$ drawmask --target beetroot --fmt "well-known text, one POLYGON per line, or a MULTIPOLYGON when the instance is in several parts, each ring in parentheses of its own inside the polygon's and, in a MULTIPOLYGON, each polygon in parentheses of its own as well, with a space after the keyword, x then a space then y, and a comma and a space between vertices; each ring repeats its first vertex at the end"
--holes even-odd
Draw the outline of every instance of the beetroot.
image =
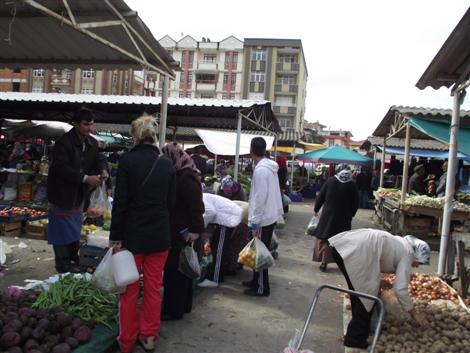
POLYGON ((51 348, 52 347, 58 344, 60 340, 60 339, 59 335, 49 335, 44 338, 44 343, 48 344, 51 348))
POLYGON ((55 318, 61 327, 64 327, 72 324, 72 320, 73 320, 72 316, 69 315, 64 312, 60 312, 55 315, 55 318))
POLYGON ((44 318, 39 320, 36 327, 41 327, 45 329, 49 326, 50 321, 47 319, 44 318))
POLYGON ((72 337, 74 333, 72 326, 67 326, 63 328, 61 334, 62 339, 64 339, 64 340, 69 337, 72 337))
POLYGON ((34 338, 39 341, 40 341, 44 338, 46 330, 45 329, 45 328, 38 326, 33 330, 31 334, 33 338, 34 338))
POLYGON ((15 307, 13 310, 8 312, 6 315, 9 320, 18 319, 19 317, 18 313, 14 311, 12 311, 17 309, 15 307))
POLYGON ((27 353, 41 353, 43 352, 38 349, 30 349, 32 350, 28 350, 27 353))
POLYGON ((46 309, 40 309, 36 310, 36 317, 40 319, 46 317, 44 316, 48 315, 48 313, 46 309))
POLYGON ((21 338, 24 340, 28 339, 30 337, 33 330, 31 327, 25 326, 24 326, 21 331, 21 338))
POLYGON ((35 327, 37 324, 38 320, 34 317, 30 317, 27 323, 27 326, 31 327, 35 327))
POLYGON ((50 344, 44 343, 42 344, 38 347, 38 350, 43 353, 49 353, 51 350, 50 346, 48 345, 50 344))
POLYGON ((50 333, 58 333, 60 330, 60 324, 55 321, 51 321, 48 326, 47 329, 50 333))
POLYGON ((28 339, 24 345, 23 347, 25 352, 27 352, 33 349, 37 349, 39 346, 38 342, 36 340, 32 339, 28 339))
POLYGON ((90 329, 86 326, 82 326, 75 330, 73 337, 78 340, 79 343, 84 343, 88 341, 90 339, 91 333, 90 329))
POLYGON ((54 353, 70 353, 71 351, 70 346, 66 343, 61 343, 53 347, 51 352, 54 353))
POLYGON ((23 353, 23 352, 22 348, 18 346, 14 346, 14 347, 9 348, 8 353, 23 353))
POLYGON ((72 326, 73 330, 75 330, 79 328, 83 324, 81 319, 77 318, 74 318, 72 322, 72 326))
POLYGON ((15 332, 4 332, 2 336, 0 338, 0 348, 9 348, 15 346, 17 346, 21 341, 21 337, 19 333, 15 332))
POLYGON ((11 320, 4 326, 3 331, 6 332, 19 332, 21 329, 23 325, 21 321, 17 319, 12 319, 14 320, 11 320))
POLYGON ((69 337, 65 339, 65 342, 73 349, 77 347, 78 347, 79 343, 78 340, 73 337, 69 337))

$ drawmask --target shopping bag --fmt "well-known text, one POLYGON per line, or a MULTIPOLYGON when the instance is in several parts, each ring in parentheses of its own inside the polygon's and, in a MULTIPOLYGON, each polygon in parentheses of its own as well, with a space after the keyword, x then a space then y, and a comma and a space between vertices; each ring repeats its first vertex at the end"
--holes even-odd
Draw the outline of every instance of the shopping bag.
POLYGON ((120 287, 116 285, 113 274, 111 260, 113 254, 113 250, 114 249, 110 248, 105 255, 93 274, 91 279, 91 283, 97 288, 110 293, 115 294, 119 294, 125 292, 125 287, 120 287))
POLYGON ((319 219, 319 217, 314 215, 309 222, 306 229, 305 234, 307 235, 314 236, 315 234, 316 229, 318 225, 319 219))
POLYGON ((88 208, 86 212, 88 217, 93 218, 103 216, 108 204, 108 199, 105 182, 103 183, 93 191, 90 196, 90 203, 88 208))
POLYGON ((268 268, 274 265, 275 261, 270 252, 263 242, 257 238, 253 238, 242 250, 239 254, 238 262, 256 271, 260 271, 268 268))
POLYGON ((178 266, 178 270, 187 277, 191 279, 195 279, 201 276, 201 269, 198 257, 196 252, 191 245, 186 245, 181 251, 179 258, 178 266))
POLYGON ((276 229, 283 229, 285 226, 286 225, 283 215, 281 215, 278 219, 276 223, 276 229))

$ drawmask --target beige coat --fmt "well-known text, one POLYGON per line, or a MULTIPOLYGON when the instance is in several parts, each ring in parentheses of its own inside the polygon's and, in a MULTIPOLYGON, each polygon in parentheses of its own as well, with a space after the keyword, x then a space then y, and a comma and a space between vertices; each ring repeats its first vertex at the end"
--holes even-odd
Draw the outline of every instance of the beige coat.
MULTIPOLYGON (((394 236, 387 232, 374 229, 359 229, 340 233, 329 239, 331 246, 335 248, 343 259, 345 267, 354 288, 357 291, 376 296, 379 294, 380 287, 381 273, 393 273, 397 276, 394 285, 394 291, 400 304, 405 311, 409 311, 413 308, 413 304, 408 292, 408 287, 414 255, 413 250, 406 240, 399 236, 394 236)), ((373 302, 369 300, 360 298, 362 302, 368 311, 372 310, 373 302)))

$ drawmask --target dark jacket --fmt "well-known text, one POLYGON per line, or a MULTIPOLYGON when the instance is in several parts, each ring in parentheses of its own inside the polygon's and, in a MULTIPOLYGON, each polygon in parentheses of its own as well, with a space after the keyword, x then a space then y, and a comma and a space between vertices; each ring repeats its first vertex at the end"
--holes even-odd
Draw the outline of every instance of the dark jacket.
POLYGON ((175 171, 171 160, 165 156, 160 156, 158 148, 150 145, 138 145, 121 157, 118 169, 114 200, 113 204, 110 240, 115 241, 122 241, 122 246, 134 253, 146 254, 168 250, 170 246, 170 211, 174 205, 175 195, 175 171), (157 157, 160 158, 145 184, 143 184, 157 157))
POLYGON ((190 158, 192 158, 196 166, 196 167, 200 172, 203 177, 206 173, 207 166, 207 162, 206 159, 201 156, 197 154, 195 154, 190 158))
POLYGON ((65 133, 55 144, 53 151, 51 165, 49 171, 47 187, 48 201, 58 207, 65 209, 77 209, 89 196, 89 191, 83 181, 85 175, 99 175, 104 168, 98 149, 97 141, 91 137, 87 137, 83 142, 78 136, 74 127, 69 132, 65 133))
POLYGON ((366 173, 362 172, 358 174, 356 178, 356 183, 358 190, 365 191, 369 191, 371 188, 371 177, 370 173, 366 173))
POLYGON ((286 190, 287 177, 288 171, 286 167, 279 167, 278 174, 279 183, 281 191, 283 191, 285 188, 286 190))
POLYGON ((344 231, 351 230, 351 222, 357 211, 359 205, 358 192, 357 188, 354 182, 341 183, 334 177, 330 177, 322 187, 319 194, 316 199, 314 209, 316 213, 323 207, 319 222, 315 232, 315 236, 320 239, 327 239, 335 235, 344 231))
POLYGON ((413 192, 421 195, 425 195, 426 193, 426 186, 424 181, 424 177, 418 174, 419 173, 415 173, 410 177, 409 182, 408 189, 408 193, 412 193, 413 192))

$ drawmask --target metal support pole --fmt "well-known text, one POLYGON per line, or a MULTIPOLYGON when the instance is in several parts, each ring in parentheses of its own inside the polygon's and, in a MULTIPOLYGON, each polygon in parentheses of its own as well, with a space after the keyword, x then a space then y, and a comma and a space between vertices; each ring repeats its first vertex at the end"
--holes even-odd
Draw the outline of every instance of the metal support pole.
POLYGON ((290 185, 290 191, 292 194, 293 190, 293 180, 294 170, 295 152, 295 141, 293 145, 292 156, 291 172, 290 185))
POLYGON ((274 136, 274 158, 276 161, 278 153, 277 149, 278 145, 278 136, 276 133, 274 136))
POLYGON ((411 131, 411 127, 409 122, 407 122, 406 131, 405 145, 404 158, 403 175, 402 184, 401 203, 404 204, 408 187, 409 164, 410 150, 411 131))
POLYGON ((217 171, 217 154, 215 154, 214 157, 214 174, 212 175, 216 176, 217 174, 216 169, 217 171))
POLYGON ((381 160, 380 175, 380 182, 379 187, 383 187, 384 183, 384 169, 385 159, 386 141, 386 136, 384 136, 382 154, 381 160))
POLYGON ((161 150, 165 145, 166 137, 166 128, 168 105, 168 92, 169 80, 168 76, 164 76, 162 91, 161 107, 160 120, 159 142, 159 146, 161 150))
POLYGON ((241 136, 242 118, 242 114, 239 110, 238 115, 237 129, 236 144, 235 164, 234 167, 234 180, 238 182, 238 174, 239 162, 240 142, 241 136))
POLYGON ((450 226, 452 213, 455 188, 455 178, 457 163, 457 155, 458 135, 460 120, 460 90, 455 90, 453 98, 452 120, 450 128, 450 137, 449 146, 448 165, 446 183, 445 201, 443 210, 443 214, 439 255, 438 271, 437 272, 438 276, 443 276, 446 270, 445 267, 448 248, 448 244, 450 237, 450 226))

